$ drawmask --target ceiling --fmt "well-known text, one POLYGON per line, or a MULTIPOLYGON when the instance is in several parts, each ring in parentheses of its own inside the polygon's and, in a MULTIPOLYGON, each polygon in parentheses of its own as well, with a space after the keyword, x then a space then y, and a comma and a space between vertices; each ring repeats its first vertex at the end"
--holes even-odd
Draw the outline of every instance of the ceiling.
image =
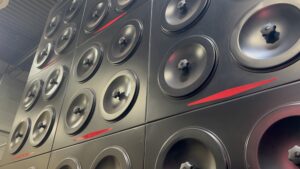
POLYGON ((5 8, 0 11, 0 74, 7 73, 13 73, 18 70, 17 75, 22 71, 28 72, 30 69, 33 60, 34 52, 41 38, 45 23, 50 10, 55 4, 58 0, 10 0, 9 5, 5 8))

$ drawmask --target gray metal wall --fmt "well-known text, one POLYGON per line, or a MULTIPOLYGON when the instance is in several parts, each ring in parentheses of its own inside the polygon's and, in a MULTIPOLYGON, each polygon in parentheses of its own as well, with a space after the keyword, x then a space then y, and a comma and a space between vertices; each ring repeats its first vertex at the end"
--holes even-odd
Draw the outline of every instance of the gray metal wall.
POLYGON ((24 89, 25 83, 10 76, 6 75, 0 75, 0 145, 4 142, 5 142, 12 125, 17 109, 19 105, 20 99, 24 89))

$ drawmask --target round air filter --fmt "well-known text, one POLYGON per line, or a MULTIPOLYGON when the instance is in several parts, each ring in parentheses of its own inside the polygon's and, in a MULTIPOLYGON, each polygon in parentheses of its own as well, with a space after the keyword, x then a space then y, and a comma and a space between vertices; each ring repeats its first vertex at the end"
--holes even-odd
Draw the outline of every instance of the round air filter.
POLYGON ((55 47, 54 50, 57 55, 58 55, 65 51, 67 48, 72 42, 75 36, 76 32, 76 26, 74 25, 72 25, 68 27, 63 30, 63 32, 59 35, 57 40, 56 41, 55 47))
POLYGON ((128 9, 135 1, 136 0, 113 0, 112 3, 114 5, 117 12, 122 12, 128 9))
POLYGON ((23 100, 23 105, 25 110, 28 111, 34 106, 38 99, 40 95, 42 87, 42 82, 41 80, 37 80, 33 82, 32 83, 30 86, 27 90, 25 96, 23 100))
POLYGON ((107 1, 104 1, 97 3, 93 10, 88 14, 87 21, 85 27, 85 33, 87 34, 92 32, 96 30, 102 23, 108 13, 109 5, 107 1))
POLYGON ((9 147, 9 151, 11 154, 15 154, 19 152, 22 148, 27 140, 30 129, 30 119, 26 119, 18 124, 12 131, 10 138, 9 147))
POLYGON ((43 98, 46 100, 52 99, 52 97, 56 94, 63 82, 64 76, 65 75, 65 71, 63 66, 60 66, 52 71, 48 76, 46 80, 46 82, 44 86, 43 87, 43 92, 42 90, 43 96, 43 98))
POLYGON ((102 103, 100 107, 102 115, 103 116, 105 120, 115 120, 127 114, 133 106, 138 95, 139 86, 139 82, 137 76, 132 72, 128 70, 124 70, 116 74, 109 82, 105 92, 103 96, 102 97, 102 103))
POLYGON ((99 154, 94 161, 92 165, 91 169, 131 169, 131 165, 129 156, 128 155, 124 149, 120 147, 109 147, 100 152, 99 154))
POLYGON ((65 159, 59 163, 59 165, 55 168, 58 169, 81 169, 81 165, 80 164, 76 159, 71 158, 67 158, 65 159))
POLYGON ((35 58, 34 63, 37 68, 42 68, 44 65, 45 67, 45 65, 50 58, 52 54, 53 47, 51 43, 47 43, 47 45, 38 53, 37 54, 35 58))
POLYGON ((196 128, 187 128, 179 131, 172 135, 164 144, 159 153, 159 155, 156 161, 155 169, 173 169, 177 168, 184 169, 200 169, 204 168, 215 169, 229 169, 229 164, 227 152, 222 143, 213 133, 204 129, 196 128))
POLYGON ((37 119, 34 124, 31 131, 30 136, 30 142, 32 146, 37 147, 42 145, 47 139, 53 128, 53 127, 55 120, 55 111, 53 107, 49 106, 48 106, 38 115, 37 119))
POLYGON ((110 51, 108 57, 109 61, 115 64, 122 62, 126 60, 133 54, 139 43, 142 35, 142 25, 139 21, 135 20, 133 20, 128 22, 125 26, 123 26, 119 33, 113 38, 111 45, 110 51))
POLYGON ((65 11, 64 21, 67 23, 71 21, 78 13, 80 9, 82 4, 82 0, 73 0, 69 1, 69 2, 68 6, 65 11))
POLYGON ((79 82, 85 82, 88 80, 95 74, 99 67, 102 61, 103 55, 103 49, 99 45, 95 44, 93 45, 84 51, 76 62, 74 71, 74 75, 79 82))
POLYGON ((61 17, 59 14, 55 16, 51 18, 51 19, 46 28, 45 34, 45 38, 49 38, 53 36, 57 30, 60 24, 61 18, 61 17))
POLYGON ((94 94, 91 90, 87 89, 83 89, 76 93, 72 98, 70 103, 69 104, 67 112, 64 118, 64 127, 67 134, 76 134, 83 130, 83 128, 87 125, 93 114, 95 105, 95 99, 96 101, 94 94))
POLYGON ((174 97, 181 97, 190 94, 202 86, 212 73, 215 66, 216 60, 216 48, 213 41, 206 37, 194 37, 183 40, 173 47, 170 50, 160 66, 158 78, 159 84, 163 92, 168 95, 174 97))
POLYGON ((242 66, 252 69, 268 69, 280 66, 296 58, 300 50, 300 23, 294 21, 300 19, 300 9, 299 11, 300 4, 298 1, 290 0, 277 0, 275 1, 264 1, 255 7, 245 15, 237 26, 233 33, 231 45, 231 48, 236 59, 242 66))
POLYGON ((296 105, 291 105, 280 108, 268 114, 258 121, 251 133, 248 139, 246 146, 246 152, 247 168, 252 169, 299 169, 300 165, 300 126, 299 127, 300 119, 300 104, 294 104, 296 105))
POLYGON ((205 11, 209 4, 208 0, 167 0, 167 1, 163 8, 161 16, 162 29, 165 31, 170 32, 174 32, 181 31, 192 25, 205 11))

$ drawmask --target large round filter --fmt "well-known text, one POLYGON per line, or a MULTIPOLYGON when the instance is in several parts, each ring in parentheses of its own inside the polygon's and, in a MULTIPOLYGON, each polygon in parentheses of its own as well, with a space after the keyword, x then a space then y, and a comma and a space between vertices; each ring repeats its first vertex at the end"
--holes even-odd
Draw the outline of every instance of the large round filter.
POLYGON ((46 100, 52 99, 59 89, 63 82, 64 77, 65 75, 65 71, 63 66, 60 66, 56 68, 51 72, 50 73, 46 79, 45 85, 43 87, 43 92, 42 90, 43 96, 43 98, 46 100))
POLYGON ((86 33, 90 33, 95 31, 103 22, 103 21, 108 13, 109 5, 108 1, 104 0, 102 0, 102 1, 95 5, 94 9, 91 10, 86 19, 85 32, 86 33))
POLYGON ((164 93, 170 96, 175 97, 180 97, 188 95, 200 88, 212 73, 215 66, 216 60, 216 48, 212 40, 206 37, 194 37, 183 40, 173 47, 171 49, 167 54, 160 67, 159 72, 158 78, 159 84, 164 93))
POLYGON ((94 161, 92 165, 91 169, 131 169, 131 165, 129 156, 128 155, 124 149, 116 146, 117 147, 110 147, 105 149, 99 153, 99 154, 94 161))
POLYGON ((49 61, 53 51, 53 47, 52 43, 47 43, 45 47, 38 53, 37 54, 34 60, 34 64, 37 68, 41 68, 49 61))
POLYGON ((155 165, 155 169, 200 169, 204 168, 211 169, 228 169, 229 165, 228 156, 225 148, 219 139, 212 133, 204 129, 196 128, 187 128, 179 131, 172 135, 164 144, 160 151, 155 165))
POLYGON ((33 82, 32 83, 28 89, 27 90, 25 96, 23 100, 23 105, 25 110, 28 111, 34 106, 38 99, 41 93, 42 86, 42 82, 41 80, 37 80, 33 82))
POLYGON ((258 121, 251 133, 248 139, 246 146, 246 152, 247 168, 250 169, 299 169, 300 165, 300 125, 299 127, 300 119, 300 107, 299 103, 294 105, 291 105, 280 108, 268 114, 258 121))
POLYGON ((82 130, 88 123, 93 114, 95 105, 95 99, 96 101, 94 94, 91 90, 87 89, 83 89, 76 93, 71 99, 71 101, 68 107, 68 109, 64 118, 64 127, 67 134, 76 134, 82 130))
POLYGON ((57 40, 56 41, 54 49, 55 53, 58 55, 65 51, 71 43, 72 43, 76 33, 76 27, 75 25, 71 25, 69 26, 63 30, 61 34, 59 35, 57 40))
POLYGON ((56 114, 54 109, 52 106, 48 106, 38 115, 37 119, 33 125, 30 135, 30 142, 32 146, 37 147, 42 145, 47 139, 53 128, 53 127, 55 120, 55 116, 56 114))
POLYGON ((103 49, 98 44, 94 44, 85 50, 77 60, 75 65, 74 74, 74 75, 79 82, 84 82, 88 80, 95 74, 101 63, 103 58, 103 49))
POLYGON ((105 92, 103 96, 102 97, 102 103, 100 107, 102 115, 103 116, 105 120, 115 120, 127 114, 130 110, 134 104, 136 99, 137 99, 139 88, 139 82, 137 77, 133 72, 128 70, 124 70, 116 74, 109 82, 105 92))
POLYGON ((126 10, 132 5, 133 5, 133 3, 137 0, 112 0, 112 5, 115 6, 116 11, 118 12, 122 12, 126 10))
POLYGON ((80 163, 78 162, 79 161, 73 158, 67 158, 63 160, 59 163, 59 165, 54 169, 82 169, 80 163))
POLYGON ((21 150, 25 143, 28 137, 30 129, 30 119, 26 119, 18 124, 12 131, 9 142, 9 151, 11 154, 15 154, 19 152, 21 150))
POLYGON ((209 2, 209 0, 167 0, 167 1, 164 6, 161 15, 161 19, 162 27, 164 31, 172 32, 181 31, 192 25, 205 11, 208 6, 209 2))
POLYGON ((53 36, 56 32, 57 31, 61 21, 61 17, 60 14, 55 15, 57 16, 52 17, 47 26, 46 27, 45 34, 45 38, 49 38, 53 36))
POLYGON ((69 22, 74 18, 75 18, 78 13, 79 12, 82 5, 82 1, 84 0, 73 0, 69 1, 67 6, 69 6, 65 9, 65 13, 64 20, 67 24, 69 22))
POLYGON ((135 20, 134 20, 127 22, 115 36, 112 41, 110 51, 108 57, 109 61, 116 64, 126 60, 131 56, 137 47, 140 41, 142 34, 142 25, 139 21, 135 20))
POLYGON ((280 66, 294 59, 298 56, 300 49, 300 22, 294 22, 300 19, 300 2, 292 0, 276 0, 274 1, 268 0, 260 3, 245 15, 237 26, 233 33, 231 45, 231 48, 236 59, 242 66, 252 69, 268 69, 280 66))

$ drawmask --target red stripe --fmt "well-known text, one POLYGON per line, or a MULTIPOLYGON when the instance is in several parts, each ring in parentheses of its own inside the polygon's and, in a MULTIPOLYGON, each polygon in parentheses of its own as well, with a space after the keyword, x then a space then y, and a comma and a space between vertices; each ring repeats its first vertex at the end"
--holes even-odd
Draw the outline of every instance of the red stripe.
POLYGON ((225 90, 207 97, 201 99, 187 104, 189 105, 187 106, 193 106, 205 103, 219 100, 231 97, 253 89, 270 83, 277 80, 277 78, 273 78, 269 79, 253 83, 244 85, 225 90))
POLYGON ((174 62, 176 58, 177 57, 175 53, 173 53, 169 59, 168 60, 168 61, 170 64, 174 62))
POLYGON ((35 153, 31 152, 29 153, 25 153, 14 156, 14 159, 20 159, 29 157, 35 153))
POLYGON ((121 14, 106 24, 102 27, 95 32, 97 33, 102 32, 104 30, 109 27, 120 19, 126 15, 126 12, 125 12, 121 14))
POLYGON ((105 129, 92 132, 87 134, 80 137, 75 138, 74 140, 76 141, 80 141, 90 139, 104 134, 112 130, 112 128, 107 128, 109 129, 105 129))

